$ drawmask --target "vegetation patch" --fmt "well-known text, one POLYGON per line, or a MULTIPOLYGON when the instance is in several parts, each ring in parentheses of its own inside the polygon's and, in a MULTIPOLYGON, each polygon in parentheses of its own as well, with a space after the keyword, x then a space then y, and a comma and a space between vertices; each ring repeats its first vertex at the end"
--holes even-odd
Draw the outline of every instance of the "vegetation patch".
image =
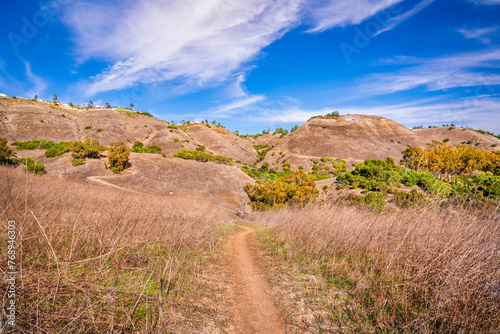
POLYGON ((10 155, 14 154, 16 152, 10 148, 9 148, 7 144, 9 142, 4 138, 0 138, 0 163, 2 164, 6 162, 10 155))
POLYGON ((319 160, 312 158, 311 160, 313 164, 311 176, 316 180, 324 179, 329 178, 333 176, 338 176, 347 171, 347 166, 344 160, 340 158, 336 158, 336 159, 328 157, 323 157, 319 160))
POLYGON ((90 138, 86 138, 83 142, 79 141, 74 141, 71 148, 72 154, 73 159, 79 159, 84 160, 85 158, 96 159, 100 158, 101 153, 106 150, 106 147, 100 145, 98 140, 90 138))
POLYGON ((269 169, 269 163, 264 163, 259 169, 255 166, 243 166, 239 169, 254 179, 259 180, 265 183, 274 183, 288 175, 292 173, 289 169, 281 172, 273 170, 274 169, 269 169))
POLYGON ((133 146, 132 149, 129 150, 132 152, 138 153, 142 153, 161 154, 162 152, 162 150, 160 146, 154 144, 147 147, 146 146, 145 148, 143 143, 139 141, 135 141, 133 146))
POLYGON ((253 146, 254 148, 257 152, 259 158, 258 161, 263 161, 266 155, 273 147, 274 146, 270 146, 267 143, 263 145, 259 144, 253 146))
POLYGON ((24 165, 25 165, 25 170, 32 173, 37 174, 46 174, 45 167, 42 163, 36 163, 33 159, 28 157, 29 158, 22 158, 18 161, 24 165))
POLYGON ((106 165, 107 168, 111 169, 112 172, 118 174, 126 168, 128 164, 130 152, 127 147, 122 141, 118 142, 110 143, 108 151, 108 162, 106 165))
POLYGON ((80 158, 74 159, 76 158, 72 159, 71 164, 76 167, 77 166, 83 165, 85 162, 85 160, 80 158))
POLYGON ((315 198, 318 193, 313 179, 306 174, 298 172, 293 172, 280 179, 274 183, 267 183, 257 180, 255 185, 247 183, 244 189, 250 199, 249 204, 255 209, 260 210, 279 209, 290 205, 303 206, 315 198))
POLYGON ((11 144, 20 150, 29 150, 42 149, 46 150, 44 155, 48 158, 53 158, 61 155, 71 150, 72 144, 71 142, 57 142, 41 140, 30 140, 32 141, 19 142, 15 142, 11 144))
POLYGON ((219 164, 223 164, 232 166, 233 164, 232 159, 222 155, 216 155, 211 153, 205 152, 205 148, 202 144, 196 149, 191 151, 189 150, 185 150, 177 152, 173 157, 178 158, 189 160, 193 160, 201 162, 207 162, 211 161, 219 164))
POLYGON ((435 140, 424 149, 413 147, 409 147, 403 151, 403 158, 401 162, 407 167, 419 171, 428 171, 437 175, 445 177, 452 175, 468 175, 475 171, 490 172, 495 175, 500 175, 500 151, 489 151, 473 147, 463 145, 455 146, 448 146, 435 140))

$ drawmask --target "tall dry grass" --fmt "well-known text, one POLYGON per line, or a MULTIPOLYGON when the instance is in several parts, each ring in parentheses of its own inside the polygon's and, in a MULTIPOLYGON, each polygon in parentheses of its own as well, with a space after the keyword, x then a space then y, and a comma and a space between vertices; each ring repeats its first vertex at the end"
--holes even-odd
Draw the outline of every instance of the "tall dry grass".
MULTIPOLYGON (((204 288, 196 285, 197 279, 215 257, 224 233, 232 226, 224 221, 223 214, 205 202, 193 203, 157 196, 144 196, 115 189, 58 179, 48 176, 36 176, 17 170, 0 166, 0 219, 5 230, 0 232, 0 251, 3 264, 7 261, 7 220, 15 220, 18 234, 17 263, 21 276, 17 283, 17 321, 20 332, 54 333, 125 332, 164 332, 169 329, 175 332, 196 332, 203 327, 203 315, 191 305, 204 288)), ((1 287, 5 292, 7 282, 2 278, 1 287)))
MULTIPOLYGON (((472 209, 427 207, 390 213, 375 214, 352 206, 333 205, 328 207, 299 210, 290 209, 262 214, 258 220, 269 227, 270 233, 263 236, 275 254, 285 262, 301 268, 302 272, 315 274, 322 279, 322 286, 313 297, 310 304, 319 327, 335 332, 374 332, 463 333, 476 332, 487 333, 500 332, 500 219, 498 209, 476 211, 472 209)), ((301 298, 311 297, 311 290, 302 292, 301 298)))

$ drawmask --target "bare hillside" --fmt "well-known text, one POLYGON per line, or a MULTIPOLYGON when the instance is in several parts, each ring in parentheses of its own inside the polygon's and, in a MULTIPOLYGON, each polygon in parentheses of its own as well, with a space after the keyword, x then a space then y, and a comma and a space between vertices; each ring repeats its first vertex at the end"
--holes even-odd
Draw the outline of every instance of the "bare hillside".
POLYGON ((19 150, 16 156, 23 157, 29 156, 46 165, 47 175, 42 177, 53 178, 61 178, 99 185, 123 190, 132 194, 150 194, 161 195, 182 200, 205 200, 215 205, 220 206, 229 212, 236 213, 242 201, 248 200, 243 191, 244 184, 254 182, 251 178, 234 166, 229 166, 213 163, 204 163, 174 158, 164 158, 157 154, 148 154, 130 153, 130 166, 120 174, 114 174, 109 170, 105 170, 104 163, 108 158, 104 155, 99 159, 88 159, 84 165, 76 167, 71 166, 71 155, 67 153, 60 157, 49 159, 44 156, 44 150, 37 150, 31 151, 19 150))
POLYGON ((204 145, 206 148, 214 153, 230 157, 235 161, 241 161, 248 164, 254 164, 257 158, 257 154, 251 142, 242 138, 223 128, 211 126, 211 127, 201 124, 197 124, 190 127, 187 132, 190 136, 198 142, 204 145))
POLYGON ((265 161, 270 163, 274 167, 289 163, 295 170, 300 165, 304 166, 305 171, 310 171, 312 166, 311 158, 332 157, 342 157, 348 164, 361 162, 367 159, 383 159, 391 157, 398 161, 401 157, 401 153, 408 145, 419 146, 424 143, 423 139, 405 127, 391 120, 382 117, 361 115, 344 115, 337 117, 319 117, 309 120, 297 130, 283 138, 280 144, 276 145, 267 155, 265 161))
POLYGON ((5 137, 10 142, 38 139, 57 141, 69 141, 82 140, 86 138, 96 138, 102 145, 107 145, 112 142, 124 141, 130 148, 135 141, 142 141, 146 146, 154 144, 161 146, 163 151, 171 155, 181 150, 191 150, 200 145, 205 145, 209 151, 229 157, 235 161, 239 160, 249 164, 255 163, 257 155, 252 143, 237 136, 228 130, 215 126, 209 127, 199 124, 193 124, 177 128, 157 119, 133 112, 110 109, 96 109, 84 110, 63 108, 55 105, 33 101, 8 99, 0 101, 0 137, 5 137))
POLYGON ((68 114, 66 110, 54 105, 43 103, 27 101, 5 100, 0 100, 0 136, 7 138, 9 142, 18 141, 23 141, 35 139, 44 139, 58 141, 75 140, 79 139, 79 136, 75 121, 76 117, 68 114))
POLYGON ((417 129, 412 131, 417 135, 428 142, 432 140, 441 141, 441 142, 445 141, 447 145, 459 145, 464 144, 474 146, 478 148, 489 150, 498 149, 493 146, 495 144, 500 145, 500 140, 488 134, 481 134, 474 130, 458 127, 454 128, 448 127, 440 127, 436 128, 417 129))

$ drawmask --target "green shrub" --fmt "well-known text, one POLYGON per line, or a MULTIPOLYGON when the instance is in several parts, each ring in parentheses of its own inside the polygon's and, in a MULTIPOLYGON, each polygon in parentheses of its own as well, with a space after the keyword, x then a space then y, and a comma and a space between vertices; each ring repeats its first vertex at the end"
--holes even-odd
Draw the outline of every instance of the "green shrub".
POLYGON ((132 152, 138 153, 142 153, 161 154, 161 153, 162 150, 160 146, 156 145, 151 145, 147 147, 144 147, 144 145, 142 142, 138 141, 136 141, 133 146, 132 149, 129 150, 132 152))
POLYGON ((19 159, 19 162, 25 165, 25 170, 32 173, 37 174, 44 174, 46 173, 44 164, 39 163, 35 163, 34 159, 28 158, 23 158, 19 159))
POLYGON ((76 167, 77 166, 83 165, 85 163, 84 159, 72 159, 71 164, 76 167))
POLYGON ((404 208, 421 205, 426 201, 427 197, 427 195, 423 193, 418 192, 416 189, 412 189, 410 192, 402 191, 395 191, 394 194, 395 204, 399 207, 404 208))
POLYGON ((264 159, 267 154, 274 146, 269 146, 267 143, 263 145, 260 144, 252 146, 254 147, 254 148, 257 152, 259 158, 258 161, 260 161, 264 160, 264 159))
POLYGON ((84 158, 98 159, 102 152, 106 150, 106 148, 100 145, 98 140, 90 138, 86 138, 83 142, 77 141, 73 143, 71 150, 72 150, 72 154, 71 154, 74 159, 86 159, 84 158))
POLYGON ((149 117, 154 117, 153 115, 148 112, 145 112, 137 111, 138 114, 143 115, 149 117))
POLYGON ((291 205, 295 205, 301 207, 315 198, 318 193, 313 180, 306 174, 298 172, 288 174, 275 182, 264 182, 258 179, 255 184, 247 183, 244 189, 250 199, 249 203, 254 209, 261 210, 276 209, 291 205))
POLYGON ((92 127, 90 126, 86 126, 85 129, 86 130, 92 129, 92 127))
POLYGON ((385 202, 383 194, 379 192, 375 191, 370 191, 364 194, 366 195, 355 200, 355 203, 364 205, 368 206, 372 208, 376 211, 381 212, 385 207, 385 202))
POLYGON ((0 138, 0 163, 5 163, 10 155, 14 153, 14 151, 8 147, 7 143, 9 142, 4 138, 0 138))
POLYGON ((356 188, 360 188, 371 191, 379 191, 383 193, 392 192, 393 187, 401 185, 401 176, 405 171, 404 167, 396 166, 392 158, 388 158, 385 160, 374 160, 368 159, 363 163, 355 165, 355 170, 352 171, 343 175, 338 175, 337 182, 342 186, 350 186, 356 188))
POLYGON ((46 149, 45 156, 48 158, 53 158, 61 155, 69 151, 72 144, 69 142, 57 142, 41 140, 33 140, 29 141, 12 143, 19 149, 24 150, 46 149))
POLYGON ((497 147, 499 145, 497 144, 492 144, 491 147, 497 147))
POLYGON ((48 158, 53 158, 61 155, 69 151, 71 146, 70 143, 63 142, 61 143, 54 143, 50 148, 45 151, 45 156, 48 158))
POLYGON ((115 142, 110 144, 108 151, 108 165, 111 170, 115 173, 120 173, 124 169, 125 169, 128 162, 129 157, 130 153, 126 145, 122 142, 115 142))
POLYGON ((233 164, 231 159, 227 157, 221 155, 217 155, 205 152, 205 146, 199 145, 196 149, 192 151, 186 150, 180 151, 175 154, 174 153, 174 157, 188 160, 193 160, 201 162, 208 162, 210 161, 218 163, 232 166, 233 164))
POLYGON ((101 129, 97 129, 96 132, 100 133, 100 132, 104 131, 101 129))
POLYGON ((449 138, 445 138, 444 140, 443 138, 443 143, 447 143, 449 140, 449 138))
POLYGON ((181 141, 177 138, 174 138, 174 143, 177 143, 181 141))

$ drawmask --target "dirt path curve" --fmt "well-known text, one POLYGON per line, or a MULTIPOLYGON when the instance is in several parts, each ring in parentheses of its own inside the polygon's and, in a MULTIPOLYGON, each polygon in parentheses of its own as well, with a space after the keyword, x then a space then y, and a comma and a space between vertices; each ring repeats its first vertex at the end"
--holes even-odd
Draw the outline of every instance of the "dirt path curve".
POLYGON ((244 230, 234 236, 231 243, 232 259, 232 263, 235 273, 236 281, 237 307, 236 317, 238 333, 243 333, 276 334, 285 333, 284 327, 280 319, 279 311, 274 304, 270 293, 272 289, 269 283, 260 277, 257 268, 254 263, 254 256, 251 251, 249 245, 249 238, 255 230, 242 226, 244 230))
MULTIPOLYGON (((114 188, 138 194, 144 194, 141 192, 130 189, 125 188, 111 183, 103 180, 104 179, 110 179, 122 177, 123 176, 119 176, 111 175, 109 176, 91 176, 87 177, 88 180, 103 184, 114 188)), ((127 175, 132 175, 136 173, 136 171, 132 171, 132 172, 127 175)))

